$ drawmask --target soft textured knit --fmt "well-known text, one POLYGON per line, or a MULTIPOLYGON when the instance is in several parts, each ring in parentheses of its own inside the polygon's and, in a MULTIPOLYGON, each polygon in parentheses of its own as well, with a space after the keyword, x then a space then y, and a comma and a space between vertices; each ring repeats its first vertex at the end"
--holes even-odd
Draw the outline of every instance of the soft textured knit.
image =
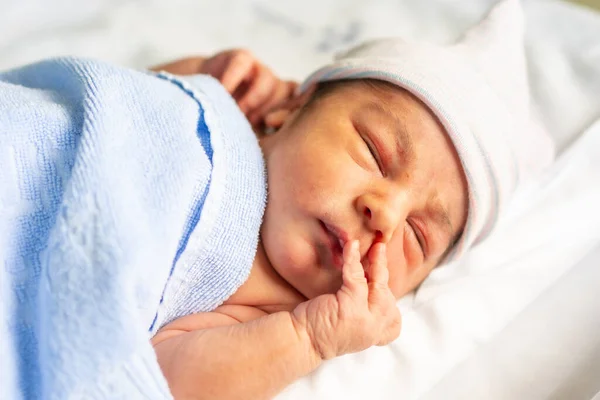
POLYGON ((56 58, 0 74, 0 328, 0 386, 3 399, 108 398, 112 399, 171 398, 149 340, 155 331, 178 316, 215 309, 247 279, 255 253, 266 197, 264 161, 253 131, 229 94, 212 77, 194 76, 186 82, 165 74, 157 76, 86 60, 56 58))

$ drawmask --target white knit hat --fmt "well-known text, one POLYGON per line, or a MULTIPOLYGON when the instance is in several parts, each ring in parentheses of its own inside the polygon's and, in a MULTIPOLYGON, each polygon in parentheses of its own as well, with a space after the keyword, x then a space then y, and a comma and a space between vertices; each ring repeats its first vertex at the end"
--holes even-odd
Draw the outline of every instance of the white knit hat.
POLYGON ((310 75, 300 88, 301 93, 316 82, 335 80, 370 78, 391 82, 413 93, 433 111, 445 128, 457 151, 467 178, 469 190, 468 217, 463 235, 445 261, 456 259, 473 245, 481 241, 492 229, 518 183, 523 177, 539 171, 552 161, 554 153, 552 140, 538 124, 532 123, 529 111, 529 97, 523 39, 524 25, 522 10, 517 0, 505 0, 496 5, 485 19, 466 33, 457 43, 447 46, 407 42, 397 38, 370 41, 336 57, 335 61, 310 75))

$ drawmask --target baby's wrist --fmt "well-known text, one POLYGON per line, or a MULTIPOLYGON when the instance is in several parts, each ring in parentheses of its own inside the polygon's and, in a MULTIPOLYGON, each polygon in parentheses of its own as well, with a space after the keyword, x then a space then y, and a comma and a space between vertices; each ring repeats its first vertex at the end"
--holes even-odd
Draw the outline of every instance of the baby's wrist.
POLYGON ((299 313, 295 310, 289 314, 293 328, 298 338, 299 343, 302 348, 304 353, 308 355, 310 364, 314 368, 318 367, 325 358, 316 345, 316 342, 310 333, 307 321, 307 319, 302 317, 302 313, 299 313))

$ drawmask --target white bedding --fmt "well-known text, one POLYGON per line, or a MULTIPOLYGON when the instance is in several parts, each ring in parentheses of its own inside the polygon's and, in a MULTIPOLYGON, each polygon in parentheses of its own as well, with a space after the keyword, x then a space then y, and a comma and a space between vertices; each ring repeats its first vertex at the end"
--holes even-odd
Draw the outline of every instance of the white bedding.
MULTIPOLYGON (((398 302, 403 312, 403 333, 394 344, 334 360, 281 393, 280 399, 536 399, 591 399, 600 389, 600 306, 595 297, 600 285, 600 14, 555 0, 524 0, 528 25, 528 50, 533 94, 542 120, 564 152, 542 178, 523 187, 495 234, 462 262, 436 270, 417 291, 398 302)), ((373 36, 401 35, 448 42, 480 17, 494 1, 428 0, 329 1, 307 0, 300 2, 224 0, 129 1, 105 0, 3 0, 0 16, 0 70, 48 56, 71 54, 96 57, 138 68, 192 53, 206 54, 225 47, 248 47, 281 74, 298 79, 329 58, 332 52, 373 36)))

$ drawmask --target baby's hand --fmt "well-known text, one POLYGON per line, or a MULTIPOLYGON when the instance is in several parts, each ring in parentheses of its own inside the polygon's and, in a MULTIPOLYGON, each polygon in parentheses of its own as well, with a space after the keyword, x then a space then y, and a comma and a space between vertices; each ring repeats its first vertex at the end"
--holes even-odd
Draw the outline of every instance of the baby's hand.
POLYGON ((396 300, 388 286, 388 272, 384 244, 378 243, 373 246, 368 255, 370 264, 368 281, 365 275, 361 262, 357 242, 350 242, 344 246, 343 284, 336 294, 322 295, 299 305, 292 314, 296 326, 300 333, 308 333, 315 351, 323 359, 328 359, 348 353, 358 352, 374 345, 386 345, 399 336, 401 324, 401 316, 396 304, 396 300))
POLYGON ((200 69, 200 73, 208 74, 218 79, 234 98, 253 126, 257 126, 263 123, 265 115, 274 107, 285 102, 293 97, 297 84, 296 82, 282 80, 263 64, 249 51, 241 49, 222 51, 205 60, 200 69))

